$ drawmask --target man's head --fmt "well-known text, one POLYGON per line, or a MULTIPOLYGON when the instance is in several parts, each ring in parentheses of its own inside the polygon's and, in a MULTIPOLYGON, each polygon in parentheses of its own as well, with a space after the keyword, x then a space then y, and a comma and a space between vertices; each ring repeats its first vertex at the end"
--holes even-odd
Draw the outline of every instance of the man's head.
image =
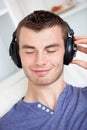
POLYGON ((64 60, 64 64, 68 65, 72 60, 73 58, 73 56, 76 50, 73 50, 77 48, 75 46, 74 48, 73 39, 73 33, 74 35, 73 31, 63 19, 59 17, 59 16, 47 11, 39 10, 41 11, 36 11, 25 17, 19 24, 14 34, 13 33, 13 38, 10 48, 10 55, 11 55, 13 60, 16 64, 17 66, 21 68, 22 67, 20 58, 19 53, 19 42, 20 32, 23 27, 25 27, 32 30, 36 32, 40 32, 40 31, 45 29, 48 28, 54 27, 56 26, 61 27, 61 34, 64 41, 65 51, 64 60))
POLYGON ((41 86, 44 85, 48 85, 60 79, 60 81, 63 73, 63 66, 66 59, 66 63, 70 63, 71 59, 72 60, 74 52, 73 47, 73 32, 69 27, 65 21, 58 16, 50 12, 46 11, 36 11, 34 12, 23 19, 19 24, 14 34, 12 42, 10 48, 10 54, 18 67, 23 67, 25 73, 29 80, 33 83, 41 86), (66 56, 71 57, 67 60, 66 56), (70 37, 67 36, 69 35, 70 37))

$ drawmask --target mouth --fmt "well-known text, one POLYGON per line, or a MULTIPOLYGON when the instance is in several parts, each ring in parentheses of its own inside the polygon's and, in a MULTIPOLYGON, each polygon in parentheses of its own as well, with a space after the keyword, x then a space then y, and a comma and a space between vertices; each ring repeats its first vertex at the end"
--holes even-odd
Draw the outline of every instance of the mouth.
POLYGON ((42 77, 49 73, 50 69, 45 69, 47 70, 33 70, 33 72, 37 75, 42 77))

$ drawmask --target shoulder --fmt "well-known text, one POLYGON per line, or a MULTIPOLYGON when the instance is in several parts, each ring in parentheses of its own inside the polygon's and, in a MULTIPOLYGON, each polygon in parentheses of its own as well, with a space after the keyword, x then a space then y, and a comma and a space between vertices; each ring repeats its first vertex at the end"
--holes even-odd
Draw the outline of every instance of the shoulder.
MULTIPOLYGON (((0 130, 4 130, 5 128, 7 129, 5 130, 7 130, 12 129, 13 125, 12 127, 13 123, 15 127, 16 124, 16 120, 21 116, 22 113, 20 108, 19 107, 20 101, 18 101, 6 114, 2 117, 0 119, 0 130), (8 125, 9 123, 9 126, 8 125), (6 127, 7 127, 9 128, 7 128, 6 127)), ((20 119, 21 119, 22 118, 20 118, 20 119)), ((15 129, 14 128, 14 130, 15 130, 15 129)))
POLYGON ((87 111, 87 87, 81 87, 83 88, 79 87, 75 87, 73 86, 72 88, 75 94, 77 100, 81 107, 82 106, 84 109, 85 107, 87 111))
POLYGON ((13 105, 11 109, 4 115, 0 118, 0 122, 6 120, 10 120, 13 116, 13 115, 17 116, 16 115, 15 113, 19 114, 17 113, 20 112, 19 107, 20 101, 17 102, 17 103, 13 105))
POLYGON ((83 88, 79 87, 76 87, 78 91, 78 95, 83 101, 87 101, 87 87, 81 87, 83 88))
POLYGON ((82 99, 83 99, 84 103, 85 101, 87 106, 87 87, 83 87, 85 88, 81 88, 80 92, 81 91, 80 93, 82 94, 80 94, 82 99))
POLYGON ((81 88, 81 92, 87 99, 87 87, 83 87, 85 88, 81 88))
POLYGON ((81 87, 75 86, 68 84, 69 85, 69 89, 75 94, 79 96, 82 96, 87 99, 87 86, 81 87))

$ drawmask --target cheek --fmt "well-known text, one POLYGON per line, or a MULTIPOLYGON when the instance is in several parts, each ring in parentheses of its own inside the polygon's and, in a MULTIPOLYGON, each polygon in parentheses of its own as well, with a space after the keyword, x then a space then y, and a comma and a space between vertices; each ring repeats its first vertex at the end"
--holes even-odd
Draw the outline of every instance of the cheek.
POLYGON ((64 57, 64 53, 60 53, 62 52, 58 53, 54 56, 52 57, 51 57, 50 61, 55 64, 63 64, 64 57))
POLYGON ((63 58, 61 57, 57 57, 52 60, 56 67, 57 64, 58 65, 62 65, 63 63, 63 58))
POLYGON ((22 65, 22 66, 26 67, 25 66, 27 67, 28 65, 28 67, 34 64, 34 58, 32 56, 28 56, 27 54, 27 56, 24 54, 20 54, 21 61, 22 65))

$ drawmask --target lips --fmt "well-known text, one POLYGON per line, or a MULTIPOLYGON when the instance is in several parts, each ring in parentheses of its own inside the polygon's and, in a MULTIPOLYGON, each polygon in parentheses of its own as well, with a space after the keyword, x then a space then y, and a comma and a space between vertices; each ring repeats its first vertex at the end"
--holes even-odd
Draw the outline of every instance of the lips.
POLYGON ((43 76, 47 74, 50 70, 51 69, 46 69, 48 70, 33 70, 34 73, 39 76, 43 76))

